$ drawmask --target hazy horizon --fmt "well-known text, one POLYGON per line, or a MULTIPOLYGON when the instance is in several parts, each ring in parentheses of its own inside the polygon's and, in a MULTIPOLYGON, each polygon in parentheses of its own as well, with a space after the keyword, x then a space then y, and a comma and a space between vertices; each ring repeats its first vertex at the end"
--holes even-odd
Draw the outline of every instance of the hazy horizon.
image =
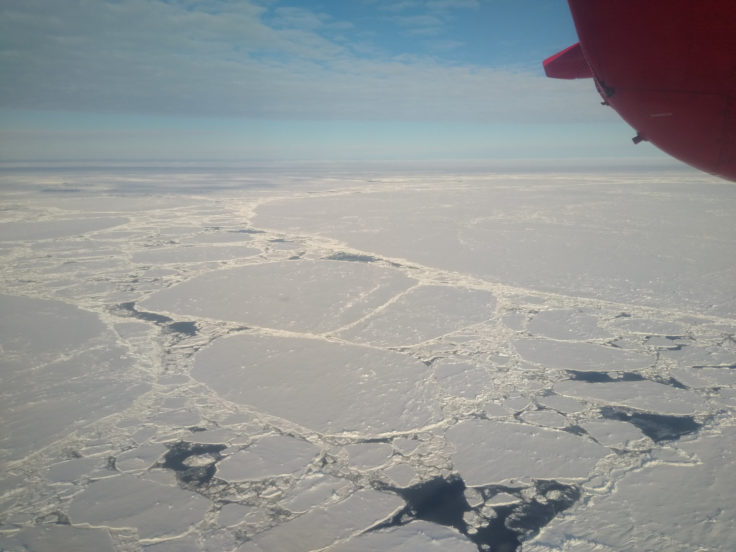
POLYGON ((602 107, 592 80, 562 82, 544 77, 541 60, 578 40, 564 0, 418 0, 399 2, 377 0, 293 2, 256 0, 191 2, 154 0, 82 1, 9 0, 0 7, 0 161, 140 160, 312 161, 432 159, 661 158, 666 157, 649 144, 632 145, 630 138, 635 134, 610 108, 602 107))

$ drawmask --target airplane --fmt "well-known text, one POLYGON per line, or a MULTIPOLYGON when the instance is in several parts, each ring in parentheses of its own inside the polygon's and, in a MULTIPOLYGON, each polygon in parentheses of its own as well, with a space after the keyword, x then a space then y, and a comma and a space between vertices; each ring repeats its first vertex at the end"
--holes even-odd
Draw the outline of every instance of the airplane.
POLYGON ((593 78, 604 104, 612 107, 637 133, 633 140, 635 144, 645 140, 672 156, 699 169, 736 182, 736 0, 568 0, 579 42, 544 60, 543 65, 547 77, 563 79, 593 78))

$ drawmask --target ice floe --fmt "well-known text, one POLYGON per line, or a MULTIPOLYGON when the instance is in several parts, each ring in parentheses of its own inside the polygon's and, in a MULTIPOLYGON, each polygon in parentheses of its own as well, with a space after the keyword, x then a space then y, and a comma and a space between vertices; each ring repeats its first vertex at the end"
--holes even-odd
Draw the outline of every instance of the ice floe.
POLYGON ((564 431, 532 427, 528 425, 480 420, 469 420, 458 423, 447 431, 448 441, 454 449, 453 459, 454 467, 469 485, 482 485, 526 478, 531 474, 539 478, 553 478, 584 479, 599 460, 606 456, 609 452, 606 448, 564 431))
POLYGON ((440 420, 439 407, 433 399, 433 387, 426 379, 428 368, 422 363, 394 352, 321 340, 249 334, 244 334, 218 341, 197 355, 192 375, 213 388, 224 398, 290 421, 311 429, 327 433, 357 432, 371 434, 409 430, 426 426, 440 420))
POLYGON ((395 271, 371 265, 330 261, 316 262, 304 261, 265 263, 209 273, 158 293, 142 303, 146 309, 161 310, 191 316, 201 316, 234 321, 257 326, 316 333, 326 332, 357 321, 412 285, 412 280, 395 271))

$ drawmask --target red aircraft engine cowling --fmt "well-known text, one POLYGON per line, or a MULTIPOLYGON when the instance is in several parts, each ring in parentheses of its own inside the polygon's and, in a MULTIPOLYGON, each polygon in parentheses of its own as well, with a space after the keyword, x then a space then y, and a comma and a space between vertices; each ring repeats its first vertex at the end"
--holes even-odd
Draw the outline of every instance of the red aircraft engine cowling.
POLYGON ((736 0, 568 0, 580 42, 544 61, 546 75, 556 78, 577 78, 592 76, 604 101, 638 132, 635 142, 648 140, 670 155, 704 171, 736 181, 736 0), (588 75, 581 65, 582 61, 589 67, 588 75))

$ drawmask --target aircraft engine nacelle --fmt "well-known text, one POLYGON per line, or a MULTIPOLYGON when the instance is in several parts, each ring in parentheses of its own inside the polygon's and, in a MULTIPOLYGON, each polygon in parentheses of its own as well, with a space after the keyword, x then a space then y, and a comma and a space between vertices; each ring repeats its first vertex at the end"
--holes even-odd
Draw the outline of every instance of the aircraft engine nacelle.
POLYGON ((580 42, 544 61, 546 75, 555 78, 593 78, 604 101, 638 132, 633 141, 648 140, 670 155, 704 171, 736 181, 736 0, 568 0, 580 42))

